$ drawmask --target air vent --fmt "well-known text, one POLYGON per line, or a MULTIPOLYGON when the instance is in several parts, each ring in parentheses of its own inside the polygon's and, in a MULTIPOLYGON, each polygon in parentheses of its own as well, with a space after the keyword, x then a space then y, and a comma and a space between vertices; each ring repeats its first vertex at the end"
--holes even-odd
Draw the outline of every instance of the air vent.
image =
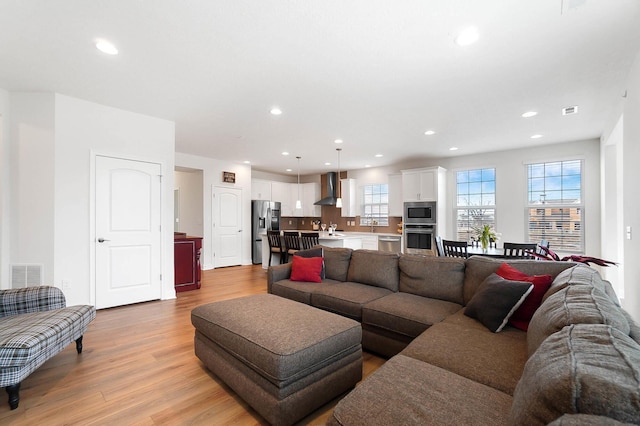
POLYGON ((15 265, 11 265, 11 275, 10 280, 11 284, 11 288, 17 289, 42 285, 43 273, 42 275, 43 265, 39 264, 17 264, 15 265))
POLYGON ((577 114, 578 112, 578 106, 569 106, 571 107, 566 107, 562 109, 562 115, 570 115, 577 114))

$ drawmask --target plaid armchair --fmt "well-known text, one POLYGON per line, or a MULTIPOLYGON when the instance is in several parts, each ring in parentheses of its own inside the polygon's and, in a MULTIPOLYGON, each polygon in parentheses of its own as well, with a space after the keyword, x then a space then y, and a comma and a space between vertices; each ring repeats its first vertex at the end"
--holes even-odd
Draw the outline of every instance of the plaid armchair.
POLYGON ((77 353, 82 352, 82 338, 89 324, 96 317, 95 306, 83 305, 67 307, 63 292, 56 287, 40 286, 21 289, 0 290, 0 386, 4 387, 9 395, 9 404, 12 410, 18 407, 20 382, 50 358, 56 355, 72 342, 76 342, 77 353))

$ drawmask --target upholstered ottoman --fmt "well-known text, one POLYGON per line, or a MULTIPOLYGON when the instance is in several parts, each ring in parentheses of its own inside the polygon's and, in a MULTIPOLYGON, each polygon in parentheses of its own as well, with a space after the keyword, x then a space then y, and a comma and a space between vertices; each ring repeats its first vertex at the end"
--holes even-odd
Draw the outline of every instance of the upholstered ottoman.
POLYGON ((261 294, 206 304, 192 310, 191 319, 195 329, 195 353, 210 370, 230 387, 269 422, 276 425, 289 425, 301 419, 332 399, 354 387, 362 376, 361 328, 359 322, 297 302, 269 294, 261 294))

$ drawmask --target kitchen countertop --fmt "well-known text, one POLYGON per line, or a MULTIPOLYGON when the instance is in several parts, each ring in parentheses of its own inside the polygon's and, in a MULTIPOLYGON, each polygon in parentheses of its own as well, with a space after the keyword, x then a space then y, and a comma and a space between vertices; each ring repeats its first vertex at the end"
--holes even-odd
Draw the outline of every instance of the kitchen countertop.
MULTIPOLYGON (((326 232, 319 231, 319 240, 325 239, 332 240, 342 239, 361 238, 367 236, 400 237, 403 235, 397 233, 393 233, 373 232, 348 232, 336 231, 336 235, 330 235, 326 232)), ((317 231, 301 230, 288 230, 286 231, 301 232, 315 232, 317 231)), ((267 233, 261 235, 265 236, 267 233)))

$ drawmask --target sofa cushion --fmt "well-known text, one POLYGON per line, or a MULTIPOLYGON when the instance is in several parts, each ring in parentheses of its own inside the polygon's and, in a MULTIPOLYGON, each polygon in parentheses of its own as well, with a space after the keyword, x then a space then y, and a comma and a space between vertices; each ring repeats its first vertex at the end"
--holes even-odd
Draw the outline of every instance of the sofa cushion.
MULTIPOLYGON (((463 295, 465 304, 469 302, 475 293, 478 287, 484 280, 488 276, 496 271, 505 260, 499 259, 494 259, 482 256, 473 256, 466 260, 463 295)), ((539 275, 548 274, 555 278, 561 271, 576 265, 574 262, 562 262, 513 259, 515 260, 508 260, 506 263, 524 273, 528 275, 539 275)))
POLYGON ((530 276, 507 264, 503 263, 496 272, 500 277, 511 280, 530 282, 534 285, 532 292, 528 295, 523 303, 514 313, 509 319, 509 323, 513 326, 526 332, 530 321, 537 308, 541 305, 543 296, 550 286, 553 280, 552 276, 548 274, 542 275, 536 275, 530 276))
POLYGON ((337 282, 333 285, 315 285, 311 295, 311 305, 332 312, 360 321, 362 320, 362 307, 367 303, 392 293, 390 290, 365 284, 349 282, 337 282))
POLYGON ((559 274, 554 280, 550 288, 545 294, 543 298, 543 302, 549 297, 555 293, 569 286, 576 285, 586 285, 596 287, 610 298, 616 305, 620 306, 619 301, 610 283, 602 278, 596 270, 584 264, 579 264, 574 268, 568 269, 559 274))
POLYGON ((477 321, 464 315, 462 309, 460 311, 446 318, 443 322, 435 324, 412 341, 400 354, 429 363, 511 395, 514 391, 522 372, 527 359, 526 333, 508 325, 501 333, 493 333, 477 321))
POLYGON ((327 424, 332 425, 476 425, 507 425, 512 396, 460 376, 441 368, 398 354, 385 363, 337 404, 327 424))
POLYGON ((351 255, 351 259, 347 276, 348 281, 366 284, 387 289, 397 293, 399 283, 398 254, 377 251, 373 250, 354 250, 351 255))
POLYGON ((533 284, 526 282, 514 281, 506 280, 494 273, 487 277, 479 287, 465 309, 465 315, 477 319, 493 332, 500 332, 507 324, 510 317, 518 308, 533 289, 533 284))
POLYGON ((548 426, 630 426, 632 423, 623 423, 608 417, 584 414, 565 414, 547 425, 548 426))
POLYGON ((530 324, 527 337, 529 355, 533 354, 547 337, 568 325, 575 324, 606 324, 616 328, 626 335, 630 335, 630 328, 627 319, 621 309, 612 302, 610 298, 597 288, 589 285, 571 285, 555 293, 547 299, 535 313, 530 324))
POLYGON ((512 424, 525 425, 545 425, 566 414, 587 414, 607 416, 622 422, 637 423, 640 419, 640 347, 630 338, 611 326, 599 324, 574 324, 566 327, 546 339, 527 362, 521 379, 516 388, 510 418, 512 424))
POLYGON ((463 308, 460 304, 400 292, 391 294, 375 300, 364 305, 362 311, 362 325, 369 325, 413 338, 417 336, 433 324, 440 322, 446 317, 463 308))
POLYGON ((346 281, 349 268, 352 251, 350 248, 340 248, 321 246, 322 247, 325 264, 325 278, 340 281, 346 281))
POLYGON ((463 288, 465 269, 465 263, 463 259, 446 257, 406 255, 402 254, 399 259, 400 276, 399 281, 399 291, 426 297, 443 300, 459 304, 463 304, 463 288))
POLYGON ((322 282, 323 257, 304 257, 293 255, 292 266, 290 279, 294 281, 313 282, 318 283, 322 282))

